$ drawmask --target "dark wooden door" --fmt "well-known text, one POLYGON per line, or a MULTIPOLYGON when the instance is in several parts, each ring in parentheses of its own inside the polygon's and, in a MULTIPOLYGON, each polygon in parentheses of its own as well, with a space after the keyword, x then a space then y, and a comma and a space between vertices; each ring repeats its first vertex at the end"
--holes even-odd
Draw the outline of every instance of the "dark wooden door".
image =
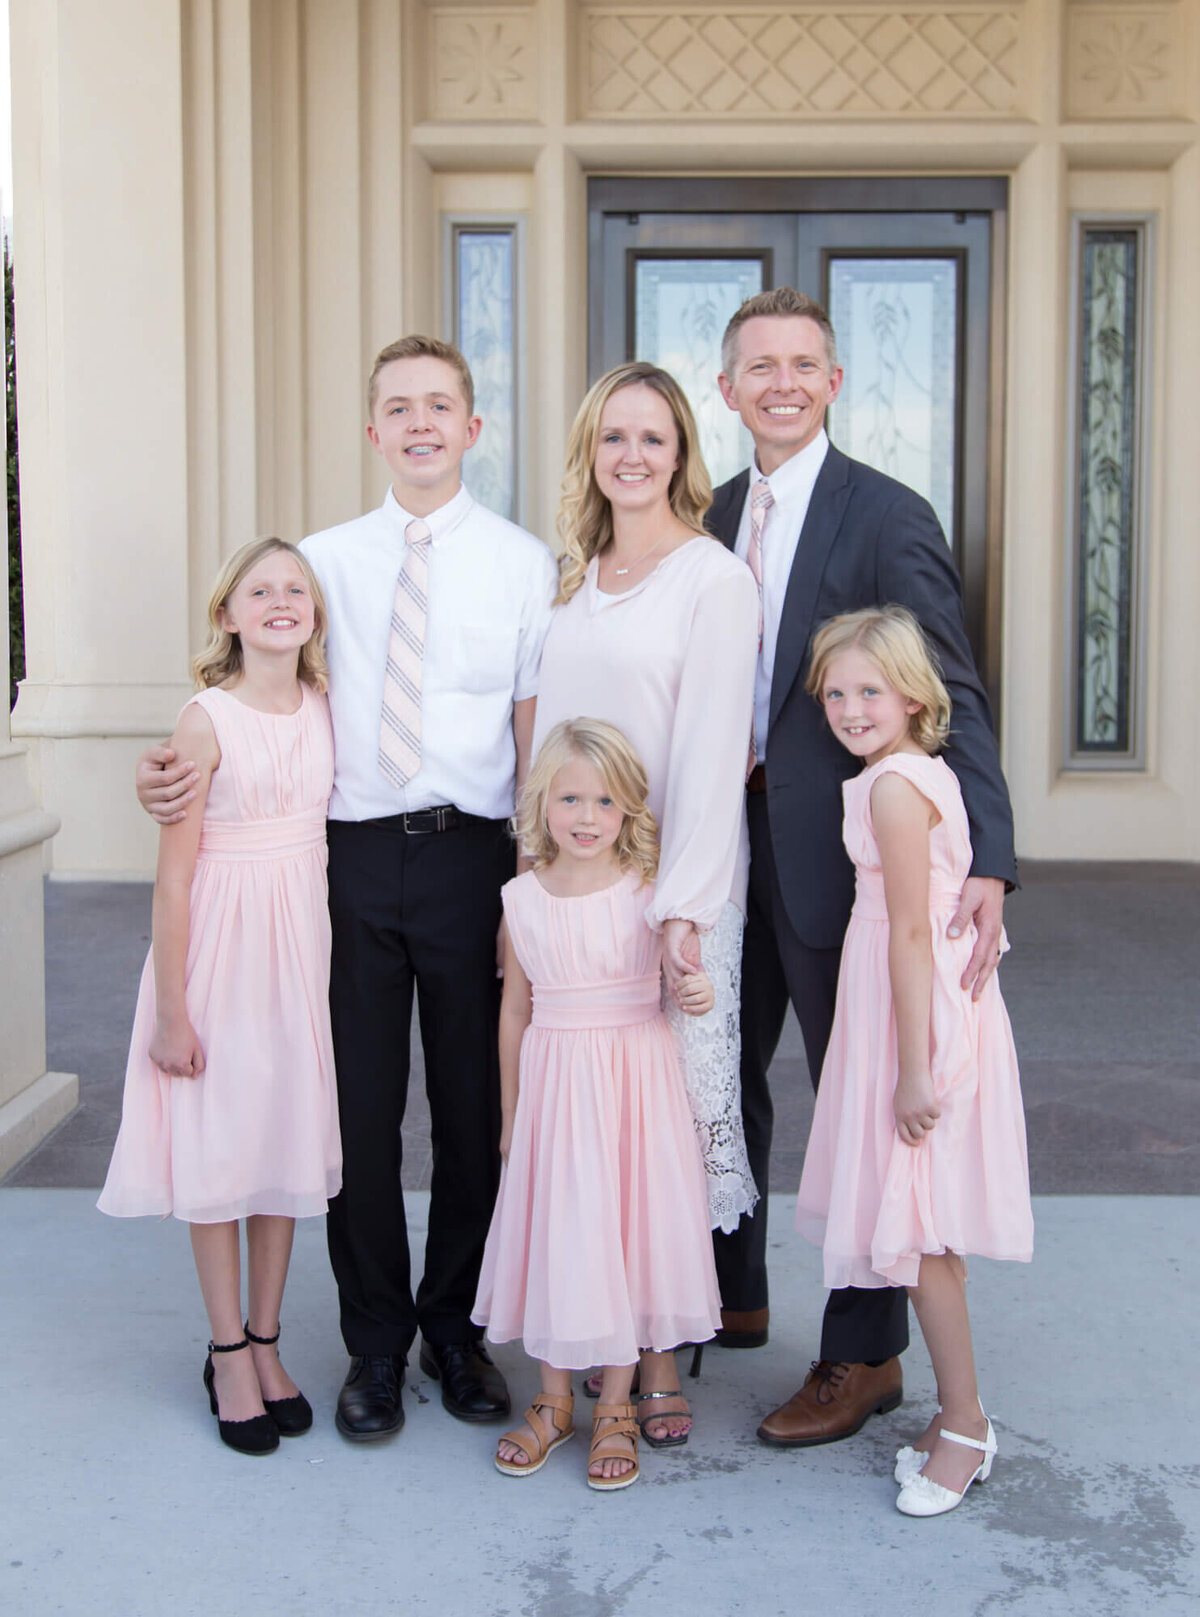
POLYGON ((715 484, 749 461, 750 439, 716 394, 720 337, 729 316, 746 295, 788 283, 818 298, 833 316, 846 382, 829 419, 830 436, 844 450, 918 489, 936 508, 963 579, 967 631, 994 703, 998 693, 999 659, 1000 436, 999 371, 1006 181, 989 179, 853 179, 839 180, 598 179, 589 184, 589 366, 592 379, 625 360, 645 357, 676 373, 695 408, 715 484))

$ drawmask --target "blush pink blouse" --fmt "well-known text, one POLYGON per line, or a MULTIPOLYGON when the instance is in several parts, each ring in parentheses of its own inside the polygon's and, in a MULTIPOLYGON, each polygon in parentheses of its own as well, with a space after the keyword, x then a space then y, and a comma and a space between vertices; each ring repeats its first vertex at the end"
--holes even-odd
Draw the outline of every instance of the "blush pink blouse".
POLYGON ((554 610, 542 657, 533 745, 534 755, 550 728, 566 718, 597 717, 620 727, 637 751, 648 774, 650 804, 660 827, 662 850, 656 892, 646 917, 656 931, 667 918, 691 919, 701 932, 713 927, 726 901, 745 912, 748 853, 744 801, 757 651, 758 593, 750 570, 718 541, 700 535, 666 556, 643 581, 621 595, 599 591, 595 558, 573 599, 554 610))

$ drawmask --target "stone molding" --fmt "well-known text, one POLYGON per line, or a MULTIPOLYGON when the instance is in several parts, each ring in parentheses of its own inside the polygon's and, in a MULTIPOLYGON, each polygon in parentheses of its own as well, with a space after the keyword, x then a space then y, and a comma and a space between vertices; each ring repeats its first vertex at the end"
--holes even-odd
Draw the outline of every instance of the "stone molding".
POLYGON ((1073 4, 1066 8, 1064 110, 1068 118, 1084 120, 1168 118, 1180 114, 1183 97, 1180 5, 1128 4, 1118 5, 1073 4))
POLYGON ((430 10, 428 25, 432 59, 428 95, 428 116, 439 121, 528 121, 538 117, 537 53, 534 12, 531 7, 477 7, 448 6, 430 10))
POLYGON ((1023 113, 1026 93, 1020 39, 1021 5, 890 9, 874 5, 819 9, 761 7, 711 10, 625 5, 588 7, 582 14, 581 114, 586 118, 713 118, 724 119, 965 116, 1010 117, 1023 113))

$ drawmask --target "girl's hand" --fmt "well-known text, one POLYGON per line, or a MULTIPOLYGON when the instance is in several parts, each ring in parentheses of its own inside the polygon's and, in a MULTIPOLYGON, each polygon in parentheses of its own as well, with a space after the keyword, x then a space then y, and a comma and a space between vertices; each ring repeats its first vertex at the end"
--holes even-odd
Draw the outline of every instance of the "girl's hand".
POLYGON ((902 1076, 898 1081, 894 1095, 893 1108, 898 1133, 902 1141, 909 1146, 918 1146, 926 1134, 932 1131, 940 1117, 940 1111, 935 1100, 931 1074, 927 1071, 912 1077, 902 1076))
POLYGON ((157 1021, 149 1050, 150 1058, 158 1068, 168 1076, 188 1078, 199 1076, 205 1069, 204 1054, 197 1036, 186 1016, 175 1022, 157 1021))
POLYGON ((715 1001, 715 994, 712 983, 706 973, 702 971, 688 974, 680 978, 674 992, 677 1003, 684 1013, 694 1016, 702 1016, 713 1008, 715 1001))
POLYGON ((500 1154, 504 1163, 508 1163, 512 1140, 513 1130, 513 1119, 505 1118, 502 1124, 499 1146, 500 1154))

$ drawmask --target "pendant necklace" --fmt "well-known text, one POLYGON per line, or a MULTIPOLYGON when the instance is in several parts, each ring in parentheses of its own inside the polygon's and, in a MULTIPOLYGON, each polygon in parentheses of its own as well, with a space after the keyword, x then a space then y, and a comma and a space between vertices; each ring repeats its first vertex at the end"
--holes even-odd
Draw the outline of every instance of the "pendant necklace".
POLYGON ((625 567, 614 567, 615 576, 621 577, 626 576, 632 569, 641 565, 658 551, 667 542, 670 537, 669 535, 650 550, 625 567))

